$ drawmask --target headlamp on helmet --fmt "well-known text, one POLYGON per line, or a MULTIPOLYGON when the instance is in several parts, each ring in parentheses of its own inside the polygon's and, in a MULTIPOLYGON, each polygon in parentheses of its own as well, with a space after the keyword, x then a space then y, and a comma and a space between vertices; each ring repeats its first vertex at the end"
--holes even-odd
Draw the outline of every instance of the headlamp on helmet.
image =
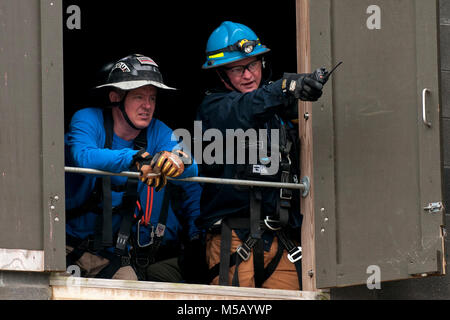
POLYGON ((238 41, 235 46, 241 51, 247 54, 250 54, 259 43, 260 43, 259 40, 253 41, 255 40, 251 40, 243 39, 239 41, 238 41))
POLYGON ((207 52, 207 56, 212 56, 220 54, 226 52, 234 52, 239 51, 248 54, 252 53, 254 51, 255 47, 261 44, 259 39, 255 40, 253 40, 241 39, 235 43, 224 48, 215 51, 207 52))

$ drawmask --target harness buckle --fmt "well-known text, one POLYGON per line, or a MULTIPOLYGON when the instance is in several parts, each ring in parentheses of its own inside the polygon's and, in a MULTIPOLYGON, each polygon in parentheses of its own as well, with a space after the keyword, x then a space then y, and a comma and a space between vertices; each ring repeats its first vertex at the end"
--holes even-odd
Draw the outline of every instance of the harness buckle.
POLYGON ((251 249, 246 243, 242 243, 244 244, 238 246, 236 251, 239 256, 245 261, 247 261, 250 257, 251 249))
POLYGON ((129 236, 123 233, 119 232, 116 245, 116 248, 123 251, 125 250, 126 246, 129 236))
POLYGON ((288 253, 287 257, 291 263, 294 263, 298 261, 302 258, 302 248, 303 247, 299 246, 290 251, 293 251, 289 253, 288 253))
POLYGON ((89 236, 84 240, 83 240, 79 247, 86 250, 87 251, 93 252, 97 251, 95 247, 95 240, 93 237, 89 236))
POLYGON ((274 220, 269 217, 271 216, 266 216, 265 220, 264 218, 264 223, 267 228, 273 231, 276 231, 281 230, 281 226, 279 224, 280 223, 279 220, 274 220), (274 227, 275 226, 270 225, 271 223, 276 224, 277 224, 279 225, 274 227))
MULTIPOLYGON (((280 199, 285 200, 292 200, 292 192, 290 189, 280 188, 280 199)), ((285 170, 284 169, 281 173, 281 182, 286 183, 290 182, 290 172, 285 170)))
POLYGON ((287 157, 289 166, 293 163, 292 162, 290 158, 290 155, 288 154, 285 156, 287 157))
POLYGON ((138 222, 137 225, 137 243, 138 247, 143 248, 147 247, 153 244, 154 240, 154 226, 151 226, 150 240, 147 244, 143 244, 143 246, 140 241, 140 222, 138 222))
POLYGON ((147 268, 150 264, 150 259, 147 257, 136 257, 135 260, 134 259, 136 265, 140 268, 147 268))
POLYGON ((128 256, 122 256, 120 257, 121 261, 121 267, 128 266, 132 265, 131 264, 131 258, 128 256))
POLYGON ((291 190, 289 190, 281 188, 280 191, 280 199, 285 200, 292 200, 292 194, 291 190))

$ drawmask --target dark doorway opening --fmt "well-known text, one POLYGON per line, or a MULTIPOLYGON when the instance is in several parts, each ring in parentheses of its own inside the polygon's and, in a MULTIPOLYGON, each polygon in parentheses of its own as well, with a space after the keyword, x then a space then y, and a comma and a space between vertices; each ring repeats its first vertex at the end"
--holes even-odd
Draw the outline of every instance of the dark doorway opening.
POLYGON ((180 128, 192 129, 197 108, 201 101, 205 90, 212 85, 216 77, 209 71, 200 69, 205 60, 205 51, 207 40, 212 31, 219 26, 222 21, 228 20, 245 24, 255 31, 263 43, 271 49, 273 80, 280 78, 284 72, 297 72, 295 1, 239 1, 231 0, 214 5, 209 1, 111 1, 63 0, 64 42, 64 73, 65 125, 66 129, 74 112, 85 107, 100 106, 106 102, 105 92, 91 90, 97 85, 102 84, 107 74, 99 72, 103 66, 132 53, 139 53, 149 56, 159 64, 165 83, 180 90, 168 94, 161 91, 158 98, 155 116, 173 129, 180 128), (76 5, 79 9, 79 28, 68 29, 67 23, 75 11, 67 10, 76 5))

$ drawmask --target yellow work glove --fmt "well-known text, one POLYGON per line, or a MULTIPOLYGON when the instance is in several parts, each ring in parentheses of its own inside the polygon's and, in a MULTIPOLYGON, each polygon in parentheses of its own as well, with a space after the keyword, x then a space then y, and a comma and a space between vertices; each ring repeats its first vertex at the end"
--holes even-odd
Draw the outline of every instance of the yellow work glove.
POLYGON ((185 167, 184 162, 187 162, 189 158, 187 154, 180 150, 176 150, 173 152, 165 151, 161 151, 154 155, 150 165, 153 167, 154 172, 160 172, 164 175, 168 177, 177 177, 181 175, 184 171, 185 167))

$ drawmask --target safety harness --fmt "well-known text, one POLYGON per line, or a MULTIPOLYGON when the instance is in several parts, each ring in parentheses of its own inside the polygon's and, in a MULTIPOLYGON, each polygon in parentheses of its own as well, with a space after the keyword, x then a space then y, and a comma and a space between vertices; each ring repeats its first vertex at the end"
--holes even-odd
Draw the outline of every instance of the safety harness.
MULTIPOLYGON (((144 254, 150 254, 152 258, 156 253, 163 238, 168 212, 169 190, 166 190, 163 200, 163 205, 155 232, 152 231, 150 243, 144 246, 139 243, 139 238, 135 239, 131 234, 133 224, 139 220, 137 233, 139 236, 139 227, 141 223, 147 225, 150 221, 149 217, 141 219, 145 214, 138 201, 138 178, 128 178, 126 184, 121 186, 112 185, 110 176, 105 176, 96 180, 96 184, 92 193, 85 203, 79 207, 66 211, 66 218, 72 219, 90 212, 98 214, 94 235, 81 240, 66 234, 66 243, 75 249, 66 256, 66 266, 75 264, 85 252, 91 252, 108 259, 110 263, 97 274, 96 278, 112 278, 119 268, 141 262, 144 254), (115 238, 112 233, 112 214, 121 214, 122 220, 119 231, 115 238), (146 252, 140 254, 138 259, 132 254, 133 262, 128 252, 128 244, 141 247, 147 247, 146 252), (121 205, 113 208, 111 191, 124 192, 121 205), (104 249, 115 245, 114 253, 104 249), (137 204, 138 214, 134 214, 137 204), (99 202, 103 204, 102 208, 98 207, 99 202)), ((113 129, 113 122, 111 109, 105 109, 103 113, 106 138, 104 147, 110 149, 112 145, 113 129)), ((134 141, 134 150, 147 149, 147 130, 143 129, 134 141)), ((137 253, 141 250, 132 250, 137 253)), ((132 172, 137 170, 133 167, 132 172)))
MULTIPOLYGON (((158 223, 155 228, 152 224, 151 227, 150 240, 146 243, 142 243, 140 237, 140 222, 137 226, 136 237, 132 237, 132 247, 131 254, 133 266, 135 267, 139 280, 146 280, 146 270, 148 266, 164 258, 158 254, 161 246, 165 231, 167 218, 168 218, 169 206, 171 203, 173 211, 177 211, 181 196, 180 193, 182 189, 169 181, 165 187, 165 190, 161 210, 158 223)), ((173 251, 174 248, 170 248, 171 250, 166 246, 164 251, 173 251)), ((149 216, 147 221, 149 222, 151 216, 149 216)), ((166 255, 173 252, 165 252, 166 255)), ((148 224, 146 221, 144 225, 148 224)))
MULTIPOLYGON (((219 274, 219 285, 229 285, 229 268, 236 266, 232 281, 232 286, 239 286, 238 268, 240 263, 249 259, 252 251, 254 268, 255 287, 260 287, 272 275, 281 259, 284 248, 288 253, 288 260, 295 265, 298 277, 300 291, 302 287, 302 274, 301 265, 302 251, 301 246, 292 241, 288 224, 289 216, 293 194, 292 190, 281 188, 275 213, 271 216, 262 217, 261 205, 262 201, 261 187, 251 187, 249 191, 250 197, 250 218, 234 217, 226 217, 216 222, 215 226, 220 226, 221 239, 220 256, 220 263, 210 269, 209 278, 210 282, 219 274), (272 232, 278 239, 278 249, 274 257, 264 269, 264 252, 262 236, 265 231, 272 232), (230 254, 232 234, 232 229, 245 229, 250 231, 246 240, 237 248, 236 252, 230 254)), ((282 182, 291 183, 298 183, 298 179, 294 171, 289 155, 293 146, 295 146, 295 135, 291 128, 287 128, 285 123, 280 119, 281 124, 280 129, 280 154, 281 160, 279 172, 275 179, 282 182)), ((260 180, 267 180, 267 176, 260 175, 260 180)), ((255 172, 251 169, 252 165, 246 165, 246 171, 250 167, 250 171, 255 172)), ((257 178, 253 174, 252 179, 257 178)))

